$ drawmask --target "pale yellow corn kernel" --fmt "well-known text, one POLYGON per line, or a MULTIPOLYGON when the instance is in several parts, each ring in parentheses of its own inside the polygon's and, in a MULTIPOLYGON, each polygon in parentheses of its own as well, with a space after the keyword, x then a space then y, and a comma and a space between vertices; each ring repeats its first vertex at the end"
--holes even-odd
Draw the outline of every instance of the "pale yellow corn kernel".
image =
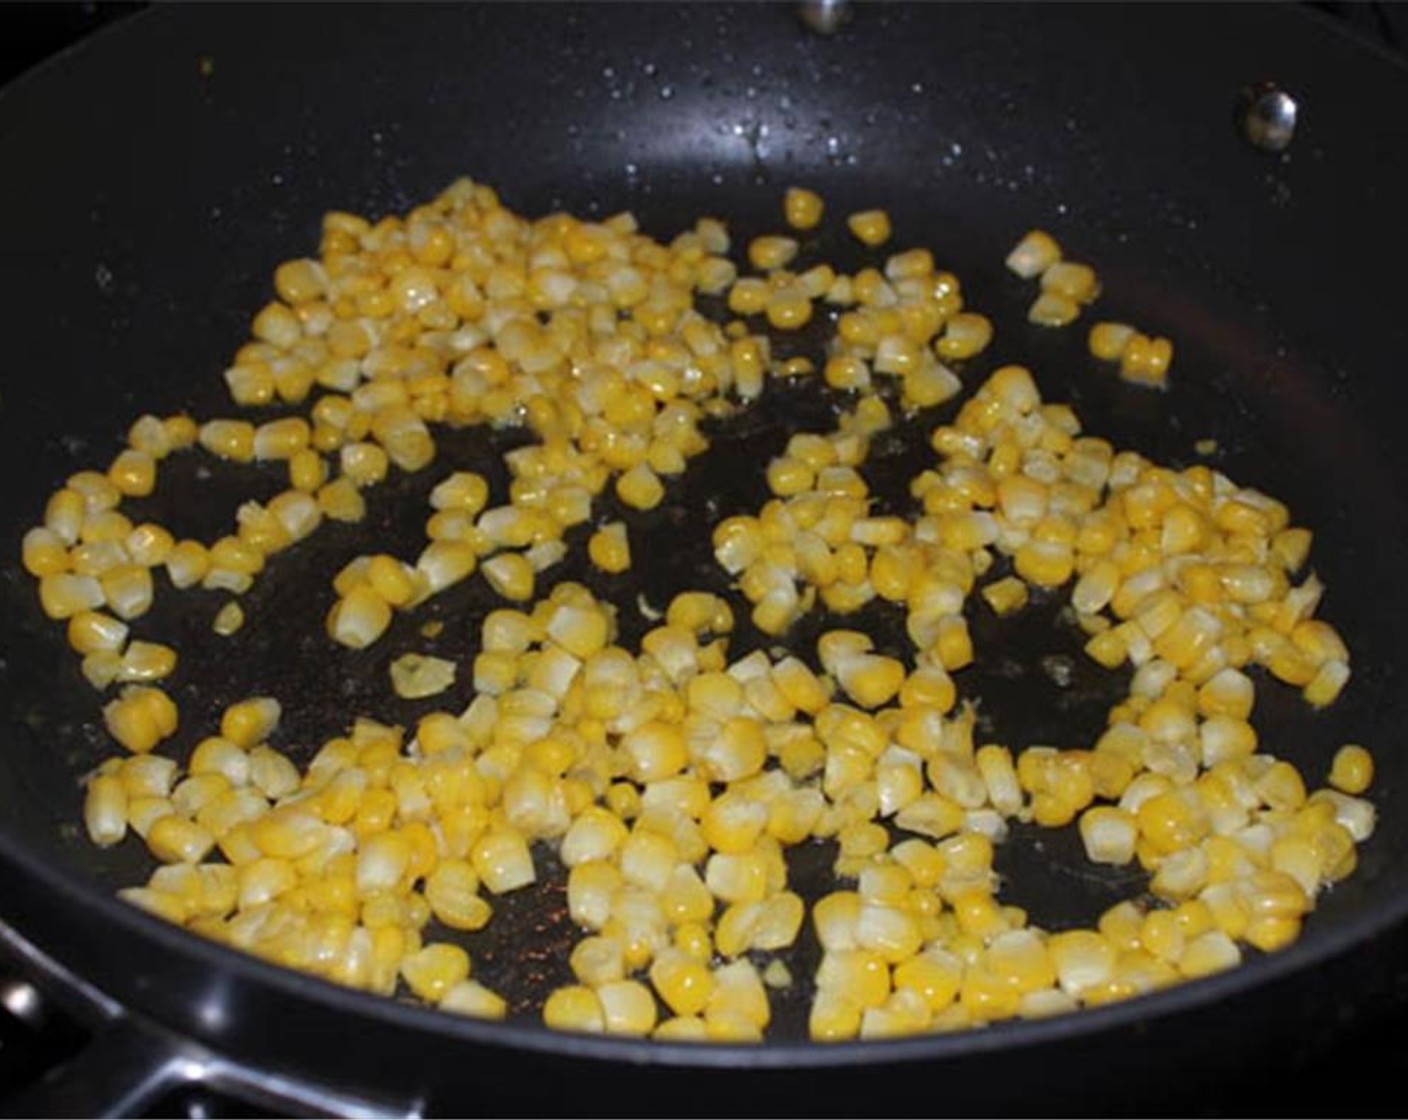
POLYGON ((974 656, 973 647, 965 618, 960 614, 943 615, 937 620, 931 652, 942 667, 951 672, 962 668, 972 663, 974 656))
POLYGON ((159 680, 168 676, 175 670, 177 658, 176 651, 162 644, 138 640, 133 640, 124 651, 117 669, 116 680, 122 682, 141 682, 159 680))
POLYGON ((328 614, 326 625, 328 636, 340 644, 355 649, 362 649, 376 641, 389 628, 392 618, 392 609, 385 599, 369 586, 360 586, 352 589, 347 595, 336 602, 328 614))
POLYGON ((470 854, 473 866, 485 887, 496 895, 536 882, 536 872, 525 838, 516 830, 493 830, 487 832, 476 841, 470 854))
POLYGON ((889 240, 892 232, 890 217, 885 210, 874 209, 852 213, 847 218, 847 226, 853 236, 863 244, 872 247, 878 246, 889 240))
POLYGON ((67 635, 70 646, 82 655, 100 650, 120 653, 126 644, 129 630, 125 623, 99 611, 82 611, 69 617, 67 635))
POLYGON ((413 993, 428 1002, 438 1004, 453 987, 468 980, 471 969, 470 956, 458 945, 442 942, 428 945, 400 961, 400 974, 413 993))
POLYGON ((1061 249, 1055 240, 1043 230, 1035 229, 1028 232, 1009 253, 1005 262, 1007 268, 1024 279, 1032 279, 1038 277, 1061 258, 1061 249))
POLYGON ((684 1016, 697 1015, 705 1009, 716 984, 707 962, 701 961, 677 949, 668 948, 658 953, 648 970, 651 984, 659 998, 677 1015, 684 1016))
POLYGON ((125 688, 118 698, 104 706, 104 720, 109 733, 133 754, 149 753, 161 741, 175 733, 178 725, 178 713, 175 705, 165 693, 156 687, 135 685, 125 688))
POLYGON ((1112 806, 1094 806, 1084 811, 1079 818, 1079 831, 1088 857, 1092 862, 1116 865, 1125 865, 1134 858, 1138 829, 1135 817, 1130 813, 1112 806))
POLYGON ((1198 691, 1198 710, 1205 718, 1220 715, 1244 721, 1251 715, 1255 696, 1255 686, 1251 679, 1236 668, 1227 667, 1220 670, 1201 685, 1198 691))
POLYGON ((819 991, 827 991, 844 996, 860 1008, 874 1008, 883 1004, 892 991, 890 968, 881 954, 857 948, 853 949, 829 949, 824 952, 815 977, 819 991))
POLYGON ((222 714, 220 724, 220 733, 226 739, 246 750, 264 742, 277 729, 281 715, 281 705, 274 697, 255 697, 229 705, 222 714))
POLYGON ((868 653, 862 653, 841 659, 836 668, 835 676, 842 689, 862 708, 878 708, 892 700, 898 693, 905 680, 906 673, 903 663, 896 659, 868 653))
POLYGON ((64 571, 58 571, 41 577, 39 587, 40 605, 46 615, 54 620, 65 620, 85 612, 93 611, 105 605, 106 599, 103 586, 97 578, 64 571))
POLYGON ((771 296, 771 289, 767 282, 759 278, 743 277, 734 281, 730 288, 727 301, 729 310, 739 315, 754 315, 764 311, 771 296))
POLYGON ((265 744, 260 743, 249 749, 250 768, 249 777, 250 782, 261 794, 276 801, 293 794, 299 787, 301 780, 297 766, 286 756, 265 744))
POLYGON ((245 619, 244 611, 239 602, 235 600, 230 600, 224 604, 213 619, 212 628, 216 634, 228 637, 239 631, 243 626, 245 619))
POLYGON ((985 316, 974 312, 960 312, 949 319, 945 326, 943 335, 935 342, 934 347, 940 357, 949 360, 960 361, 974 356, 986 349, 992 340, 994 332, 991 321, 985 316))
POLYGON ((1094 324, 1089 332, 1088 345, 1091 354, 1099 360, 1114 362, 1120 359, 1128 343, 1135 333, 1134 328, 1126 324, 1106 321, 1094 324))
POLYGON ((1184 788, 1156 794, 1142 801, 1135 812, 1140 834, 1159 854, 1166 854, 1197 844, 1210 830, 1208 815, 1195 791, 1184 788))
POLYGON ((71 565, 66 541, 56 531, 45 526, 38 526, 27 531, 22 540, 22 563, 28 573, 39 578, 68 571, 71 565))
POLYGON ((863 902, 857 920, 855 932, 856 945, 860 949, 875 953, 892 965, 914 957, 923 944, 923 933, 917 918, 905 908, 873 902, 863 902))
POLYGON ((988 945, 983 961, 983 967, 997 979, 1023 995, 1049 988, 1056 983, 1057 973, 1046 944, 1035 932, 1025 929, 1015 929, 996 935, 988 945))
POLYGON ((1241 951, 1231 937, 1221 930, 1211 930, 1189 940, 1176 965, 1185 978, 1196 979, 1238 966, 1242 961, 1241 951))
POLYGON ((1088 990, 1108 981, 1114 975, 1118 954, 1116 947, 1102 934, 1093 930, 1072 930, 1054 934, 1049 938, 1047 946, 1059 986, 1067 994, 1079 997, 1088 990))
POLYGON ((824 989, 818 991, 811 1004, 808 1020, 809 1038, 819 1042, 837 1042, 852 1039, 859 1035, 864 1009, 841 989, 824 989))
POLYGON ((1043 293, 1056 294, 1078 303, 1088 303, 1098 296, 1100 288, 1095 272, 1087 265, 1063 260, 1051 263, 1041 274, 1040 282, 1043 293))
POLYGON ((406 607, 416 598, 419 588, 414 569, 393 557, 382 553, 370 557, 362 572, 368 587, 392 607, 406 607))
POLYGON ((454 985, 443 994, 438 1005, 441 1010, 476 1018, 491 1020, 501 1020, 507 1017, 507 1002, 500 996, 476 981, 470 980, 454 985))
POLYGON ((588 555, 594 565, 601 570, 610 574, 619 574, 629 569, 631 565, 631 555, 626 523, 617 521, 605 524, 592 535, 588 542, 588 555))
POLYGON ((43 526, 68 547, 78 542, 82 528, 89 512, 88 503, 83 494, 70 487, 65 487, 54 492, 46 503, 43 526))
POLYGON ((1303 688, 1302 695, 1312 707, 1321 708, 1332 704, 1339 696, 1350 677, 1350 668, 1346 661, 1337 658, 1333 658, 1324 662, 1315 673, 1313 677, 1303 688))
POLYGON ((357 522, 362 520, 366 513, 365 501, 359 491, 357 485, 352 478, 342 477, 330 481, 318 488, 316 495, 319 510, 329 519, 344 522, 357 522))
POLYGON ((1029 600, 1027 585, 1020 579, 1008 576, 985 585, 981 590, 982 597, 997 615, 1004 616, 1020 611, 1026 606, 1029 600))
POLYGON ((130 799, 145 797, 165 798, 170 794, 179 765, 172 759, 150 754, 139 754, 122 759, 116 772, 122 781, 124 789, 130 799))
POLYGON ((734 854, 716 852, 709 857, 705 870, 705 882, 712 894, 724 902, 741 903, 761 901, 766 896, 768 885, 768 872, 767 861, 761 852, 753 850, 744 853, 734 854))
POLYGON ((749 244, 747 250, 748 259, 752 267, 760 271, 771 271, 784 268, 795 258, 798 250, 798 244, 794 238, 776 235, 765 235, 754 238, 749 244))
POLYGON ((637 980, 629 979, 619 979, 598 985, 595 991, 601 1007, 604 1031, 610 1034, 634 1037, 648 1036, 656 1027, 658 1015, 656 1001, 649 987, 637 980))
POLYGON ((200 741, 192 752, 187 765, 190 773, 196 775, 216 773, 224 776, 232 786, 240 786, 248 783, 250 772, 249 754, 242 747, 221 736, 210 736, 200 741))
POLYGON ((115 774, 101 774, 90 780, 86 791, 83 811, 85 828, 92 842, 101 847, 108 847, 121 841, 126 834, 127 826, 128 792, 121 778, 115 774))
POLYGON ((452 929, 470 931, 481 929, 486 925, 492 913, 491 905, 478 894, 479 878, 472 865, 466 860, 440 860, 426 879, 424 887, 425 898, 437 920, 452 929))
POLYGON ((154 600, 154 584, 150 573, 146 568, 133 564, 120 564, 106 570, 99 579, 104 599, 108 607, 121 618, 128 620, 142 616, 149 610, 154 600))
POLYGON ((153 493, 156 481, 156 460, 149 452, 131 449, 127 449, 117 455, 108 469, 108 477, 122 494, 129 497, 142 497, 153 493))
POLYGON ((784 198, 783 210, 785 219, 788 225, 799 230, 811 230, 820 224, 824 211, 823 199, 816 193, 806 188, 792 187, 787 189, 784 198))
POLYGON ((214 845, 214 837, 199 825, 175 813, 167 813, 154 821, 150 826, 145 837, 149 850, 159 860, 166 863, 199 863, 214 845))
POLYGON ((164 562, 171 584, 178 589, 185 589, 201 583, 210 570, 209 550, 202 543, 192 540, 183 540, 174 545, 164 562))
POLYGON ((315 495, 328 480, 328 465, 326 459, 316 450, 308 446, 289 455, 288 464, 289 485, 296 490, 315 495))
POLYGON ((710 1040, 709 1026, 701 1016, 674 1016, 660 1023, 651 1034, 651 1038, 663 1041, 689 1042, 696 1043, 710 1040))
POLYGON ((543 1006, 543 1021, 550 1028, 556 1030, 590 1033, 600 1033, 605 1030, 605 1017, 602 1004, 596 992, 583 985, 568 985, 554 990, 548 997, 543 1006))
POLYGON ((210 420, 200 426, 198 439, 201 446, 219 458, 240 462, 249 462, 253 460, 255 431, 254 425, 246 421, 227 419, 210 420))
POLYGON ((1074 321, 1079 316, 1079 304, 1069 297, 1056 291, 1043 291, 1029 307, 1027 315, 1027 320, 1033 324, 1050 327, 1062 327, 1074 321))
POLYGON ((1120 376, 1124 381, 1155 388, 1163 388, 1167 382, 1167 373, 1172 357, 1172 344, 1166 338, 1153 338, 1136 331, 1127 341, 1120 358, 1120 376))
POLYGON ((574 946, 569 956, 569 964, 575 977, 579 982, 595 989, 610 983, 621 981, 625 975, 625 964, 623 946, 614 939, 601 936, 588 936, 574 946))
POLYGON ((466 542, 445 540, 432 540, 416 559, 414 583, 417 587, 416 600, 422 595, 434 595, 467 579, 477 567, 478 558, 473 546, 466 542))
POLYGON ((256 428, 253 435, 252 452, 254 458, 261 461, 288 460, 308 447, 312 435, 307 421, 300 417, 287 417, 263 423, 256 428))
POLYGON ((1328 779, 1330 785, 1341 792, 1352 795, 1359 795, 1365 792, 1373 782, 1374 766, 1372 755, 1364 748, 1356 744, 1346 744, 1338 749, 1333 758, 1328 779))
POLYGON ((1257 750, 1257 735, 1252 725, 1244 719, 1221 715, 1213 715, 1203 721, 1198 727, 1199 752, 1203 766, 1211 767, 1228 760, 1249 757, 1257 750))

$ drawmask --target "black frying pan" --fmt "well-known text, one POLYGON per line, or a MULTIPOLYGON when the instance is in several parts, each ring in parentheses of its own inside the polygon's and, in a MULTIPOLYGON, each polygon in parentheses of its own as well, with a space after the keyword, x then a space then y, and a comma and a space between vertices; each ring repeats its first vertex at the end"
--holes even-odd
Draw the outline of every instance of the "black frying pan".
MULTIPOLYGON (((1318 536, 1313 561, 1331 589, 1323 611, 1351 641, 1357 674, 1339 706, 1313 717, 1286 690, 1264 689, 1257 714, 1264 741, 1318 778, 1337 744, 1359 738, 1377 749, 1381 823, 1356 876, 1325 897, 1299 944, 1221 977, 1101 1011, 962 1034, 820 1048, 802 1040, 805 989, 779 1011, 779 1039, 763 1047, 695 1047, 549 1034, 527 1010, 562 975, 568 930, 554 883, 506 900, 475 954, 478 974, 506 990, 522 1014, 506 1025, 477 1023, 334 988, 203 943, 111 899, 146 866, 135 843, 100 854, 81 836, 79 779, 108 749, 95 725, 99 705, 12 559, 4 568, 0 844, 4 918, 22 938, 131 1010, 46 1101, 61 1110, 130 1109, 169 1071, 168 1029, 235 1060, 322 1078, 389 1109, 467 1110, 482 1101, 571 1101, 573 1111, 881 1111, 904 1107, 898 1090, 923 1089, 918 1107, 1058 1111, 1130 1105, 1177 1069, 1218 1073, 1307 1038, 1332 1017, 1366 1014, 1407 908, 1401 755, 1405 529, 1397 371, 1408 337, 1395 283, 1408 240, 1398 209, 1404 188, 1404 70, 1299 11, 1259 7, 863 7, 835 38, 805 33, 789 5, 632 7, 164 8, 121 25, 0 93, 5 349, 0 385, 0 510, 10 559, 48 492, 72 470, 108 459, 140 411, 224 412, 219 376, 280 260, 313 249, 322 211, 399 212, 463 173, 497 186, 520 213, 635 211, 647 231, 667 238, 705 211, 730 218, 737 241, 775 227, 780 191, 798 181, 822 191, 834 214, 884 204, 903 244, 929 244, 998 323, 999 342, 963 374, 970 384, 1003 360, 1031 363, 1048 398, 1074 402, 1089 430, 1173 463, 1191 462, 1194 440, 1215 437, 1220 469, 1280 496, 1318 536), (1043 332, 1022 322, 1029 290, 1001 269, 1004 252, 1031 225, 1048 227, 1106 283, 1098 313, 1148 325, 1178 340, 1173 390, 1155 396, 1097 375, 1080 331, 1043 332), (1303 120, 1288 155, 1273 158, 1245 144, 1233 118, 1241 88, 1269 78, 1300 98, 1303 120)), ((153 617, 184 653, 177 687, 186 713, 269 687, 286 700, 293 743, 320 742, 359 710, 387 711, 384 667, 397 642, 349 656, 319 637, 329 565, 366 548, 365 528, 287 554, 250 597, 251 623, 231 647, 205 636, 216 598, 153 617)), ((776 389, 748 418, 724 428, 679 502, 646 522, 647 594, 719 579, 697 511, 705 500, 756 504, 754 471, 796 427, 825 428, 835 401, 800 385, 776 389)), ((978 668, 963 681, 1007 741, 1088 741, 1116 684, 1080 674, 1073 689, 978 668)), ((1139 884, 1081 875, 1074 841, 1018 834, 1002 853, 1010 897, 1051 928, 1086 918, 1139 884)), ((278 483, 255 472, 218 472, 209 480, 172 474, 152 508, 174 525, 209 537, 229 523, 237 497, 278 483)), ((977 641, 1028 667, 1075 647, 1048 604, 1017 630, 977 630, 977 641)), ((371 525, 384 541, 414 542, 428 476, 388 487, 373 503, 371 525)), ((487 599, 469 587, 434 606, 448 621, 441 652, 466 653, 487 599)), ((888 500, 926 452, 912 434, 885 444, 871 470, 888 500)), ((506 441, 472 431, 445 441, 443 460, 489 469, 506 441)), ((817 244, 818 255, 854 265, 855 253, 840 236, 817 244)), ((799 856, 802 877, 828 863, 816 850, 799 856)))

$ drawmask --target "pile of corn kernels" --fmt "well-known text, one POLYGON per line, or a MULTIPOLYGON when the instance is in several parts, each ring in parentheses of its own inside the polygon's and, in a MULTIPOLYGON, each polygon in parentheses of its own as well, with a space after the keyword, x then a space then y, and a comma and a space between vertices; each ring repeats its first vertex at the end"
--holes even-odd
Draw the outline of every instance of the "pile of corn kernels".
MULTIPOLYGON (((798 260, 825 214, 816 193, 789 189, 780 214, 791 231, 750 241, 741 276, 724 223, 706 218, 665 245, 640 232, 632 218, 519 217, 488 187, 463 180, 401 218, 327 214, 319 256, 285 262, 225 377, 236 414, 211 420, 143 415, 107 469, 77 472, 55 493, 22 549, 46 615, 65 624, 118 752, 88 778, 83 818, 94 844, 144 843, 158 867, 122 897, 200 935, 336 982, 480 1017, 503 1018, 507 1001, 475 977, 466 937, 494 920, 495 899, 540 881, 539 853, 551 849, 566 869, 573 975, 539 1009, 550 1028, 674 1039, 750 1041, 766 1037, 775 991, 796 984, 786 956, 809 921, 822 948, 808 1030, 819 1041, 945 1031, 1096 1006, 1216 972, 1293 942, 1323 890, 1351 873, 1374 824, 1371 756, 1353 743, 1335 753, 1324 789, 1263 749, 1252 721, 1257 681, 1296 687, 1313 708, 1332 704, 1350 677, 1347 646, 1316 612, 1324 588, 1308 566, 1311 538, 1281 502, 1203 465, 1175 471, 1083 432, 1071 407, 1043 401, 1028 369, 1008 364, 966 390, 956 367, 988 347, 994 330, 924 247, 889 253, 891 219, 879 210, 850 215, 846 225, 877 262, 852 274, 798 260), (267 560, 334 522, 365 517, 364 492, 396 472, 439 471, 417 556, 370 551, 326 578, 328 641, 355 650, 383 640, 393 620, 465 580, 482 579, 497 597, 470 665, 409 652, 393 664, 389 686, 399 697, 433 698, 467 672, 474 700, 403 727, 364 712, 301 764, 284 753, 279 698, 254 696, 219 711, 180 711, 164 687, 179 651, 140 635, 154 597, 196 587, 228 594, 214 633, 235 634, 267 560), (634 649, 618 644, 617 606, 553 574, 582 526, 590 564, 610 574, 632 569, 632 514, 656 508, 709 444, 709 424, 749 408, 772 378, 819 378, 850 401, 832 431, 796 433, 765 469, 771 497, 760 509, 730 511, 712 528, 715 556, 739 598, 683 586, 634 649), (1092 661, 1132 677, 1097 741, 1073 746, 984 742, 957 682, 976 657, 965 611, 1022 612, 1033 594, 1065 596, 1092 661), (1075 828, 1093 863, 1144 869, 1150 894, 1112 906, 1092 927, 1048 932, 1002 898, 992 859, 1014 821, 1075 828), (152 495, 163 461, 180 454, 258 463, 288 479, 276 498, 242 505, 232 532, 208 544, 126 516, 123 502, 152 495), (904 415, 949 403, 951 419, 931 429, 932 464, 909 481, 915 515, 878 514, 862 471, 872 440, 904 415), (532 438, 506 455, 507 493, 437 457, 437 427, 519 426, 532 438), (787 645, 794 623, 815 610, 839 620, 878 599, 903 617, 909 649, 881 651, 867 633, 837 624, 806 650, 787 645), (786 849, 818 840, 835 843, 834 890, 806 900, 789 883, 786 849), (828 325, 825 359, 775 358, 770 340, 818 317, 828 325), (731 657, 739 603, 772 646, 731 657), (610 491, 625 515, 605 520, 598 499, 610 491), (727 305, 723 322, 700 311, 703 296, 727 305), (177 729, 196 745, 175 758, 177 729)), ((1035 230, 1011 252, 1009 268, 1041 285, 1030 321, 1061 328, 1100 295, 1096 275, 1035 230)), ((1137 384, 1165 386, 1173 347, 1121 323, 1096 323, 1089 349, 1137 384)))

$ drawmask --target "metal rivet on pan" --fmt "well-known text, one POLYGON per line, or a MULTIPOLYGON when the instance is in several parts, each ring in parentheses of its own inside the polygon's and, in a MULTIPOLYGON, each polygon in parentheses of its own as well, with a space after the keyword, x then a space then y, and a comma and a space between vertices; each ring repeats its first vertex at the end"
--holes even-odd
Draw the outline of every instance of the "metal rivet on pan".
POLYGON ((801 0, 797 8, 799 18, 806 27, 819 34, 831 34, 850 18, 852 4, 847 0, 801 0))
POLYGON ((1265 152, 1283 152, 1290 145, 1296 127, 1298 106, 1296 100, 1274 83, 1262 82, 1244 89, 1240 100, 1239 115, 1242 132, 1249 143, 1265 152))
POLYGON ((46 1017, 46 1011, 43 998, 34 986, 18 978, 7 976, 0 979, 0 1005, 16 1019, 30 1027, 35 1028, 41 1027, 46 1017))

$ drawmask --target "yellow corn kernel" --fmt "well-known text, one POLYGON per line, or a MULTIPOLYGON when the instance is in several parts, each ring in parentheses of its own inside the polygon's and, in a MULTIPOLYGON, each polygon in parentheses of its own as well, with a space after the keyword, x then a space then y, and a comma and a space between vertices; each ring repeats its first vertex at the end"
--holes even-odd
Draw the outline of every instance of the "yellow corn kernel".
POLYGON ((847 227, 854 236, 865 245, 873 247, 878 246, 889 240, 892 233, 890 217, 886 211, 877 209, 852 213, 847 219, 847 227))
POLYGON ((471 852, 471 861, 483 884, 492 892, 498 894, 513 890, 536 881, 536 874, 526 841, 519 832, 511 830, 495 830, 486 833, 475 843, 471 852))
POLYGON ((26 570, 37 578, 69 571, 70 565, 67 542, 57 532, 45 526, 38 526, 27 531, 22 541, 22 563, 26 570))
POLYGON ((1008 269, 1024 279, 1032 279, 1038 277, 1061 258, 1061 249, 1055 240, 1043 230, 1035 229, 1028 232, 1009 253, 1005 262, 1008 269))
POLYGON ((596 992, 583 985, 569 985, 554 990, 548 997, 543 1006, 543 1021, 548 1027, 557 1030, 592 1033, 599 1033, 605 1030, 606 1022, 602 1004, 596 992))
POLYGON ((619 574, 629 569, 631 565, 631 554, 626 524, 618 521, 605 524, 592 535, 588 542, 588 555, 594 565, 601 570, 610 574, 619 574))
POLYGON ((124 622, 98 611, 82 611, 69 617, 67 633, 69 643, 77 653, 86 654, 101 650, 120 653, 126 643, 129 629, 124 622))
POLYGON ((106 599, 102 585, 97 578, 61 571, 45 575, 41 578, 39 588, 40 604, 46 615, 53 619, 64 620, 104 606, 106 599))
POLYGON ((971 357, 985 350, 991 342, 994 333, 991 321, 986 316, 972 312, 960 312, 946 322, 943 335, 935 342, 935 349, 941 358, 958 361, 971 357))
POLYGON ((673 948, 668 948, 659 953, 650 965, 649 974, 652 987, 663 1002, 677 1015, 686 1016, 699 1014, 705 1009, 715 986, 715 981, 707 963, 673 948))
POLYGON ((1364 793, 1372 783, 1374 774, 1373 756, 1364 748, 1356 744, 1346 744, 1338 749, 1333 758, 1328 780, 1330 785, 1346 794, 1357 795, 1364 793))
MULTIPOLYGON (((1305 685, 1302 691, 1305 700, 1314 707, 1319 708, 1327 706, 1337 699, 1350 677, 1350 669, 1348 663, 1341 659, 1333 658, 1324 662, 1305 685)), ((1279 676, 1276 665, 1272 664, 1272 671, 1279 676)))
POLYGON ((596 986, 595 991, 601 1007, 604 1031, 611 1034, 638 1037, 649 1035, 657 1025, 657 1005, 649 987, 636 980, 619 979, 596 986))
POLYGON ((142 682, 162 679, 170 675, 176 666, 176 651, 165 645, 138 640, 130 643, 122 655, 117 671, 116 680, 126 682, 142 682))
POLYGON ((139 497, 150 495, 156 486, 156 460, 149 452, 129 449, 118 454, 109 467, 108 477, 124 496, 139 497))
POLYGON ((1027 315, 1028 321, 1034 324, 1049 327, 1062 327, 1072 322, 1079 316, 1079 305, 1075 300, 1057 291, 1043 291, 1030 306, 1027 315))
POLYGON ((90 839, 99 847, 107 847, 122 841, 127 829, 128 792, 122 780, 117 774, 100 774, 89 781, 85 796, 83 813, 85 826, 90 839))
POLYGON ((758 278, 744 277, 736 280, 730 288, 727 302, 729 310, 739 315, 751 315, 760 313, 764 310, 771 295, 771 290, 766 281, 758 278))
POLYGON ((223 713, 220 721, 221 735, 229 741, 246 750, 266 741, 277 727, 281 714, 281 707, 278 701, 271 697, 257 697, 230 705, 223 713))
POLYGON ((811 230, 820 224, 824 210, 823 200, 818 194, 806 188, 792 187, 787 190, 784 196, 783 212, 787 225, 799 230, 811 230))
POLYGON ((1135 333, 1134 328, 1126 324, 1115 322, 1100 322, 1093 325, 1088 335, 1088 346, 1092 355, 1100 360, 1114 362, 1120 359, 1128 343, 1135 333))
POLYGON ((1167 338, 1152 338, 1136 331, 1127 341, 1120 358, 1120 377, 1128 382, 1158 388, 1164 387, 1167 382, 1167 372, 1172 359, 1172 344, 1167 338))
POLYGON ((622 502, 635 509, 644 510, 654 509, 664 498, 664 488, 659 478, 649 466, 643 463, 639 463, 622 474, 616 481, 616 493, 622 502))
POLYGON ((786 267, 796 255, 798 248, 797 242, 789 237, 774 235, 767 235, 754 238, 749 244, 747 252, 750 264, 759 271, 771 271, 786 267))
POLYGON ((133 754, 150 752, 159 742, 175 733, 178 725, 178 714, 174 702, 160 689, 149 686, 129 686, 104 708, 104 720, 110 734, 133 754))
POLYGON ((214 845, 214 837, 199 825, 175 813, 166 813, 153 822, 147 832, 146 839, 149 850, 159 860, 165 863, 199 863, 214 845))
POLYGON ((208 451, 220 458, 241 462, 253 461, 254 453, 255 427, 250 422, 228 419, 209 420, 199 428, 199 443, 208 451))
POLYGON ((442 942, 426 946, 404 958, 400 963, 400 974, 413 993, 428 1002, 439 1003, 453 987, 468 980, 471 969, 470 956, 459 946, 442 942))
POLYGON ((1099 284, 1094 270, 1083 264, 1063 260, 1051 263, 1041 274, 1040 282, 1043 294, 1055 294, 1081 304, 1091 302, 1099 293, 1099 284))
POLYGON ((486 925, 492 913, 491 905, 478 894, 479 878, 472 865, 467 860, 441 860, 425 880, 424 894, 434 916, 451 929, 474 931, 486 925))
POLYGON ((357 522, 365 517, 366 509, 365 502, 352 478, 343 477, 330 481, 318 488, 316 495, 318 506, 323 515, 333 520, 345 522, 357 522))
POLYGON ((507 1003, 503 998, 477 982, 470 980, 453 986, 444 993, 438 1005, 441 1010, 483 1019, 502 1020, 507 1016, 507 1003))

